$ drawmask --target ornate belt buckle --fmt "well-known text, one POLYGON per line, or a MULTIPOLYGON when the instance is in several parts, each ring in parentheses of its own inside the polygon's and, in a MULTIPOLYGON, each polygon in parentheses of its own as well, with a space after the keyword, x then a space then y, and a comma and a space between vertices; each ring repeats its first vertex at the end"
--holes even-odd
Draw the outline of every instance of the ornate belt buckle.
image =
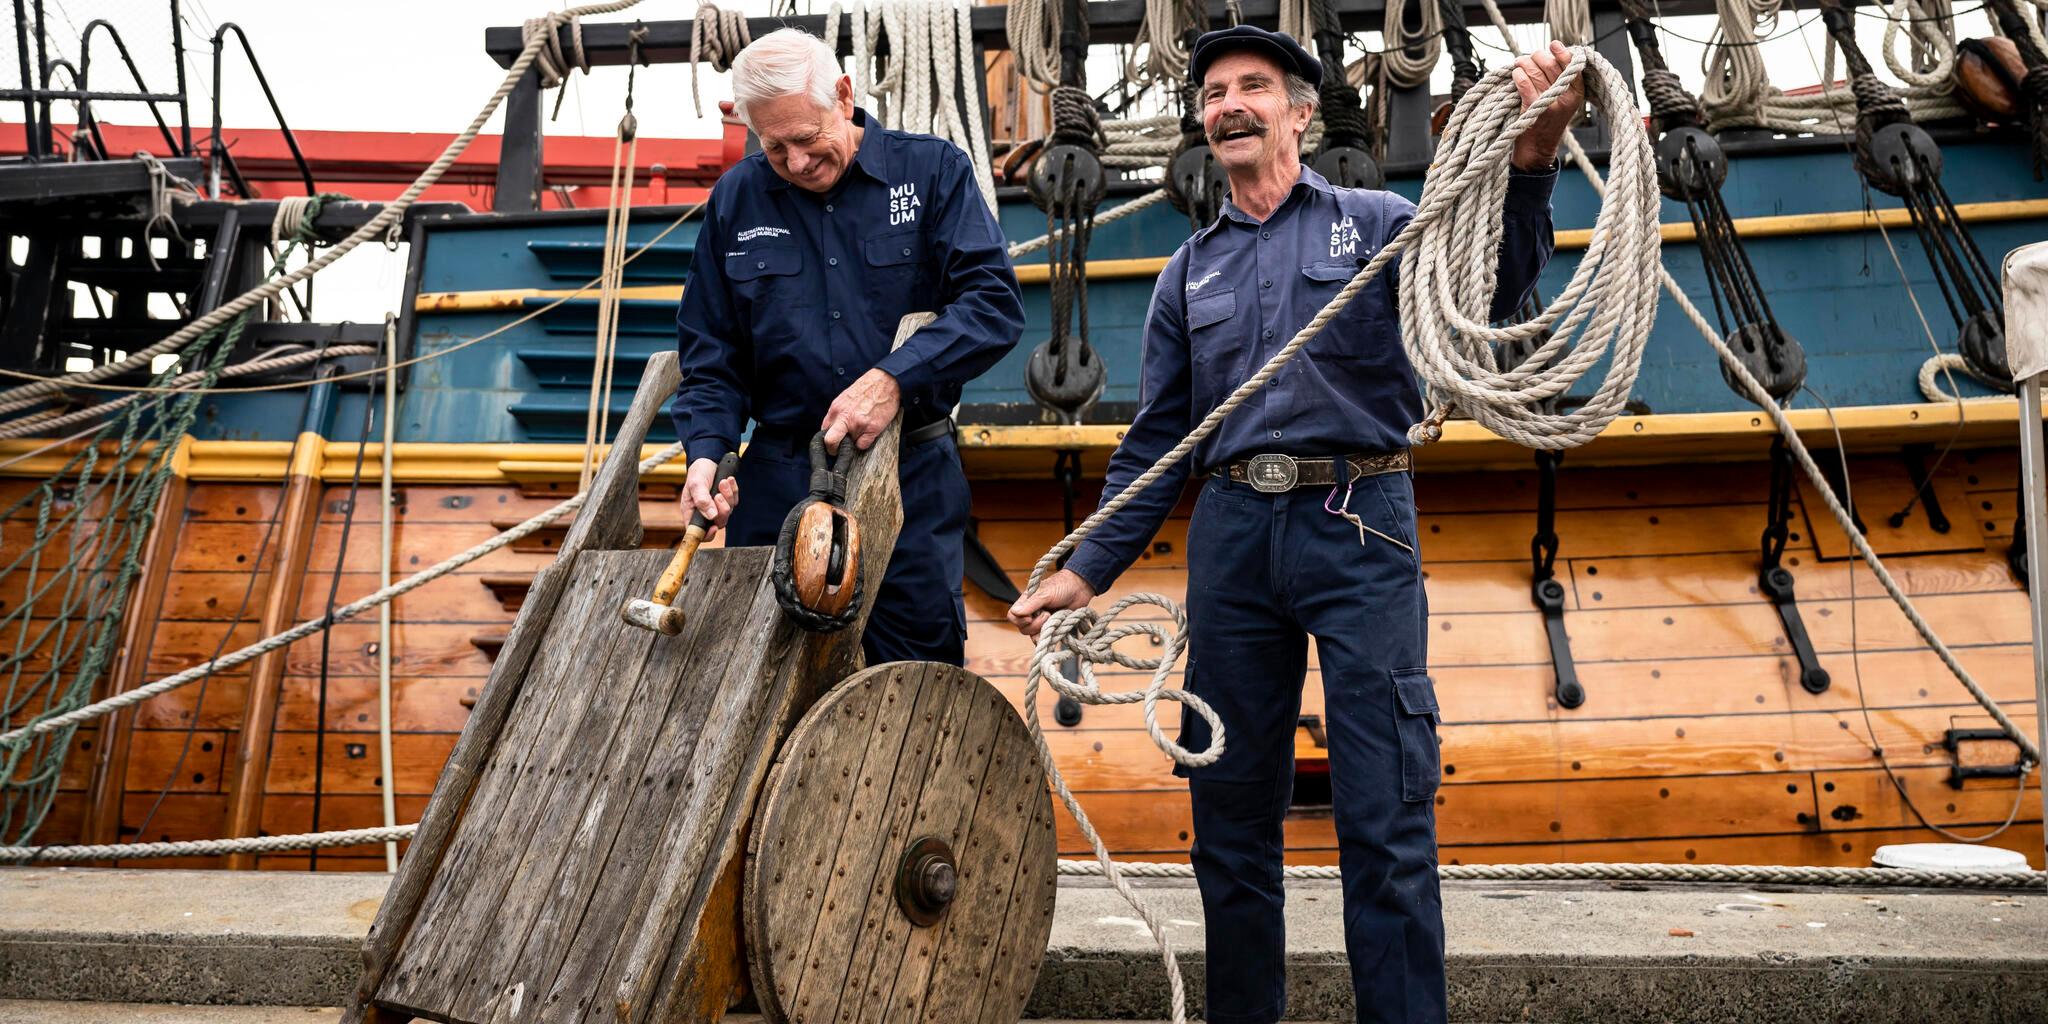
POLYGON ((1297 462, 1293 457, 1282 454, 1263 454, 1254 456, 1247 461, 1247 482, 1257 491, 1264 493, 1278 493, 1291 490, 1297 485, 1299 474, 1297 462))

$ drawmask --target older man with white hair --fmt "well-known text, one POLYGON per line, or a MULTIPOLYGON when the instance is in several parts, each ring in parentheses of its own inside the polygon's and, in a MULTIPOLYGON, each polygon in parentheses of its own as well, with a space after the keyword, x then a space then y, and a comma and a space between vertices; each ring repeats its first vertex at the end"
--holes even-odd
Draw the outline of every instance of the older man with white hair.
POLYGON ((825 43, 799 30, 783 28, 752 43, 732 62, 736 112, 759 139, 760 149, 720 177, 707 205, 677 323, 683 378, 672 413, 690 464, 682 503, 713 518, 734 545, 773 544, 786 515, 809 491, 808 441, 821 430, 833 451, 846 440, 867 449, 900 410, 904 416, 901 458, 903 525, 864 636, 867 661, 924 660, 961 664, 964 646, 963 539, 971 502, 949 415, 965 383, 993 366, 1018 341, 1024 324, 1019 288, 997 221, 978 191, 967 154, 934 137, 889 130, 854 103, 852 84, 825 43), (735 481, 714 493, 716 461, 736 446, 749 419, 755 424, 735 481), (901 316, 928 309, 938 318, 892 353, 892 341, 901 316))

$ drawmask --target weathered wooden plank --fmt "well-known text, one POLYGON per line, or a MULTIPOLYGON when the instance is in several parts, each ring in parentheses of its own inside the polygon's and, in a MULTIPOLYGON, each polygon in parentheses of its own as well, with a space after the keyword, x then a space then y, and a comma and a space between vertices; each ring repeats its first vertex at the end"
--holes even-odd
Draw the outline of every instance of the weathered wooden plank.
MULTIPOLYGON (((457 823, 469 803, 480 772, 500 740, 500 733, 518 701, 520 688, 568 580, 567 566, 540 571, 493 671, 492 682, 478 702, 446 767, 413 841, 412 850, 393 883, 365 940, 363 976, 343 1015, 343 1024, 361 1024, 374 1013, 372 1005, 432 883, 443 870, 443 859, 457 823)), ((628 418, 605 462, 607 472, 621 462, 636 470, 631 458, 643 436, 648 417, 628 418), (629 429, 637 421, 640 433, 629 429)), ((650 360, 649 369, 658 376, 673 372, 673 363, 663 353, 650 360)), ((585 540, 581 536, 561 557, 569 558, 582 549, 585 540)), ((642 380, 643 394, 661 382, 642 380)))
POLYGON ((678 598, 691 626, 664 649, 648 671, 671 681, 673 694, 639 771, 637 787, 620 818, 618 837, 587 899, 581 922, 553 954, 551 966, 532 975, 542 981, 543 1011, 561 1020, 579 1020, 604 1004, 596 980, 644 908, 645 873, 660 849, 676 840, 670 829, 678 805, 704 785, 696 759, 713 727, 709 719, 728 673, 742 671, 735 666, 750 617, 761 610, 759 588, 770 562, 767 548, 706 552, 694 565, 678 598), (755 600, 737 601, 731 595, 752 590, 755 600))
MULTIPOLYGON (((1056 840, 1053 817, 1056 813, 1048 797, 1031 802, 1026 820, 1026 806, 1013 807, 1010 824, 1022 833, 1016 842, 1017 876, 1013 882, 1001 929, 992 945, 1001 952, 991 959, 990 983, 982 988, 981 1020, 1007 1022, 1021 1017, 1042 965, 1042 953, 1049 939, 1056 899, 1057 875, 1051 866, 1056 858, 1056 840), (1034 872, 1033 865, 1044 866, 1034 872)), ((1010 768, 1034 779, 1044 774, 1036 753, 1029 755, 1030 765, 1010 768)))
MULTIPOLYGON (((1895 458, 1851 458, 1848 465, 1851 499, 1866 529, 1865 539, 1882 556, 1978 548, 1980 541, 1974 533, 1953 523, 1948 533, 1936 532, 1915 499, 1916 488, 1902 460, 1895 458), (1911 504, 1914 509, 1899 526, 1891 525, 1890 515, 1911 504)), ((1807 531, 1824 559, 1854 557, 1854 550, 1812 483, 1802 475, 1797 483, 1807 531)), ((1966 487, 1951 466, 1936 470, 1928 485, 1946 512, 1952 515, 1967 507, 1966 487)), ((1838 453, 1826 451, 1814 453, 1824 469, 1836 469, 1840 466, 1838 453)))
POLYGON ((420 913, 419 939, 405 943, 393 981, 380 992, 379 1000, 395 1005, 444 1014, 451 1006, 475 939, 474 922, 492 913, 513 881, 500 843, 515 841, 524 850, 524 841, 568 745, 557 741, 582 712, 589 694, 567 682, 584 664, 604 664, 612 638, 584 625, 622 601, 624 586, 613 587, 600 575, 569 564, 570 584, 549 627, 541 655, 536 657, 523 683, 525 694, 452 843, 443 870, 420 913))
POLYGON ((892 852, 898 853, 908 845, 903 818, 915 809, 939 746, 940 725, 950 726, 959 710, 956 692, 939 685, 930 685, 923 665, 890 670, 903 689, 883 694, 869 719, 874 732, 856 785, 851 789, 849 814, 834 857, 825 864, 823 913, 813 916, 816 925, 805 960, 783 994, 785 1011, 793 1018, 858 1021, 873 1019, 859 1012, 866 989, 880 981, 874 974, 878 951, 908 936, 909 925, 902 921, 893 901, 892 852), (889 706, 910 703, 908 715, 889 706))
POLYGON ((587 853, 585 821, 600 828, 617 773, 607 773, 605 764, 623 722, 636 706, 644 666, 658 635, 618 622, 615 609, 634 596, 651 591, 663 567, 657 560, 622 557, 620 552, 590 551, 578 556, 578 570, 606 582, 605 597, 592 612, 598 618, 574 624, 597 639, 599 650, 569 667, 553 685, 563 686, 583 700, 579 714, 547 732, 546 745, 556 757, 539 773, 548 786, 526 795, 495 824, 494 862, 478 865, 478 872, 510 883, 479 914, 465 918, 500 941, 470 946, 466 968, 457 970, 458 986, 435 1006, 447 1006, 464 1019, 488 1019, 490 1005, 508 990, 525 991, 529 983, 508 973, 545 909, 567 914, 571 909, 554 902, 557 878, 576 871, 575 853, 587 853))
MULTIPOLYGON (((944 777, 949 784, 931 787, 937 794, 922 800, 913 832, 904 839, 912 841, 929 834, 943 838, 956 855, 970 843, 969 831, 991 758, 1001 716, 1010 714, 1007 705, 989 701, 972 689, 967 694, 964 721, 946 731, 951 739, 938 749, 929 773, 934 778, 944 777)), ((937 955, 949 934, 950 913, 930 927, 906 928, 903 944, 879 964, 894 969, 871 980, 859 1020, 923 1020, 922 1009, 937 955)))
MULTIPOLYGON (((611 783, 596 795, 580 818, 560 876, 535 925, 525 934, 517 962, 497 975, 505 985, 521 985, 535 994, 547 993, 573 948, 592 939, 616 941, 635 910, 622 902, 680 786, 690 786, 688 758, 712 688, 674 685, 687 673, 730 660, 736 610, 724 596, 759 579, 765 551, 740 558, 707 558, 694 566, 676 600, 694 627, 675 638, 651 637, 652 650, 640 674, 642 693, 636 697, 635 710, 610 745, 604 770, 611 783)), ((666 560, 642 558, 647 566, 657 571, 666 560)), ((546 1014, 559 1008, 551 1002, 541 1008, 546 1014)))

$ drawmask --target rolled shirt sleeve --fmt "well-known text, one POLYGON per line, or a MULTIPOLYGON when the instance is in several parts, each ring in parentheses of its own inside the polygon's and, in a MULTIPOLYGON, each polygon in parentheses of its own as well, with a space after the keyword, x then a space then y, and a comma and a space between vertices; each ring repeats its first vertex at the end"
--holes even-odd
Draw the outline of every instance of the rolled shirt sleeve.
MULTIPOLYGON (((1193 430, 1193 400, 1189 340, 1183 313, 1185 269, 1189 250, 1183 245, 1162 272, 1148 311, 1143 347, 1139 409, 1109 463, 1102 499, 1106 504, 1193 430)), ((1077 548, 1066 565, 1100 595, 1141 555, 1177 504, 1194 467, 1184 458, 1114 515, 1102 522, 1077 548)))
POLYGON ((1000 226, 980 193, 965 153, 948 146, 930 214, 934 219, 929 236, 941 274, 937 319, 880 359, 875 365, 895 378, 901 390, 912 402, 937 386, 962 386, 995 365, 1021 339, 1024 323, 1020 289, 1000 226))

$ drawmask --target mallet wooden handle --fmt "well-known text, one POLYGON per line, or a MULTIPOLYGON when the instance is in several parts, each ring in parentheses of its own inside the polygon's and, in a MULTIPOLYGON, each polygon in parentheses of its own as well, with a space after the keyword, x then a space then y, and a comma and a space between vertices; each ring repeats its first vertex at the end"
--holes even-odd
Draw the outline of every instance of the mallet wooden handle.
MULTIPOLYGON (((710 527, 710 519, 700 510, 694 512, 670 563, 658 582, 652 599, 657 605, 670 605, 679 591, 689 566, 710 527)), ((715 496, 723 482, 732 477, 736 471, 739 460, 738 453, 728 453, 720 462, 711 488, 715 496)))

